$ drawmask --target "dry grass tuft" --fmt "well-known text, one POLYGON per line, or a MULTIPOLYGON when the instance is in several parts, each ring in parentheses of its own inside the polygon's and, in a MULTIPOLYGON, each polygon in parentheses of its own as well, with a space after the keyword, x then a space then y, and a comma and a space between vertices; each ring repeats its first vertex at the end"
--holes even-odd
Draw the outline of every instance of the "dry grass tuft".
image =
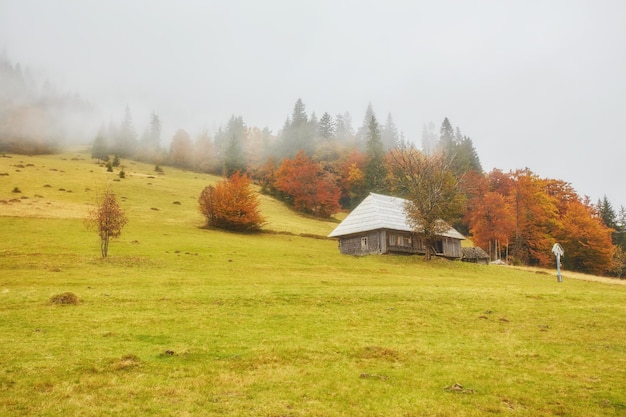
POLYGON ((382 360, 392 362, 396 362, 400 360, 400 354, 396 351, 392 349, 378 346, 368 346, 363 348, 358 351, 356 356, 362 359, 371 359, 382 360))
POLYGON ((77 305, 79 304, 81 300, 74 294, 70 292, 64 292, 66 293, 59 294, 52 297, 51 297, 50 301, 52 304, 69 305, 77 305))
POLYGON ((125 370, 134 368, 140 366, 141 361, 136 355, 132 354, 127 354, 122 356, 119 360, 114 362, 112 365, 112 370, 125 370))

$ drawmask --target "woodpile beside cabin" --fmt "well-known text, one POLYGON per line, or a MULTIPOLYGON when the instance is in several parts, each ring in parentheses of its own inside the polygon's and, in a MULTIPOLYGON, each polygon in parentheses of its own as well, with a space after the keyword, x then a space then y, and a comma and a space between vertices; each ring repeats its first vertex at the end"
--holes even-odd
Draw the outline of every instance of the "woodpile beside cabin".
POLYGON ((488 265, 490 260, 488 255, 482 248, 478 247, 462 247, 462 260, 465 262, 477 263, 479 264, 488 265))
MULTIPOLYGON (((422 236, 414 231, 409 224, 405 211, 406 199, 371 193, 327 236, 333 238, 338 238, 339 244, 339 249, 342 254, 359 255, 396 253, 413 254, 426 254, 425 242, 422 236)), ((432 249, 435 255, 451 259, 462 259, 461 241, 466 238, 450 226, 447 231, 439 235, 432 249)))

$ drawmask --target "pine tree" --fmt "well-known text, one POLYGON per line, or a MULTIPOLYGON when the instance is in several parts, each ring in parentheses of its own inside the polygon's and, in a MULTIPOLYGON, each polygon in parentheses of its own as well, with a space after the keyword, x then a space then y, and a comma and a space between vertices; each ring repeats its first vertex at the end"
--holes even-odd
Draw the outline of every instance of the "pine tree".
POLYGON ((362 125, 357 131, 356 136, 357 144, 361 149, 365 149, 366 143, 368 139, 368 135, 370 131, 370 124, 371 120, 375 115, 373 108, 371 103, 368 103, 362 125))
POLYGON ((616 222, 616 231, 614 235, 616 237, 614 240, 617 245, 621 247, 624 253, 626 253, 626 209, 624 206, 620 206, 617 217, 616 222))
POLYGON ((150 122, 149 137, 150 143, 149 143, 151 150, 157 151, 160 149, 161 131, 161 121, 158 115, 153 111, 150 117, 150 122))
POLYGON ((244 144, 247 134, 247 129, 241 116, 237 117, 233 115, 228 124, 226 131, 227 143, 224 152, 224 175, 228 177, 232 176, 236 171, 245 172, 246 164, 243 148, 244 150, 244 144))
POLYGON ((294 157, 298 152, 303 151, 308 155, 312 154, 315 147, 314 137, 316 133, 311 122, 310 122, 305 110, 305 106, 301 99, 298 99, 294 107, 291 119, 287 119, 281 133, 280 148, 279 153, 284 157, 294 157))
POLYGON ((326 141, 331 140, 335 135, 334 124, 331 116, 329 113, 325 112, 320 119, 318 126, 317 135, 322 139, 326 141))
POLYGON ((150 121, 148 126, 144 131, 139 142, 140 145, 136 156, 141 159, 156 162, 158 161, 158 157, 161 151, 160 143, 161 131, 161 122, 159 116, 153 111, 150 116, 150 121))
POLYGON ((439 139, 438 148, 445 153, 450 154, 453 148, 455 141, 455 133, 453 128, 450 122, 446 116, 442 123, 440 130, 440 135, 439 139))
POLYGON ((460 178, 466 173, 470 171, 475 171, 479 173, 483 172, 481 164, 477 153, 473 145, 472 139, 466 136, 459 141, 455 142, 452 146, 453 151, 449 154, 453 155, 452 169, 455 175, 460 178))
POLYGON ((399 137, 397 128, 393 120, 391 113, 388 113, 387 120, 382 130, 382 141, 385 152, 386 151, 396 148, 399 144, 399 137))
POLYGON ((92 146, 91 157, 103 161, 107 160, 109 155, 109 151, 104 126, 100 127, 100 128, 92 146))
POLYGON ((617 227, 617 215, 606 195, 604 195, 603 198, 598 200, 597 209, 599 213, 601 219, 605 226, 615 230, 617 227))
POLYGON ((125 157, 133 156, 136 150, 137 142, 137 134, 133 124, 133 120, 129 106, 126 106, 124 118, 120 126, 117 137, 116 145, 114 150, 116 154, 125 157))
POLYGON ((375 116, 372 114, 368 127, 366 146, 366 162, 364 172, 365 176, 364 180, 366 189, 371 192, 375 192, 380 193, 386 191, 385 182, 387 174, 385 163, 385 155, 378 123, 375 116))
POLYGON ((433 122, 429 122, 428 124, 424 124, 422 128, 422 150, 425 155, 432 155, 435 151, 437 144, 438 139, 435 130, 435 126, 433 122))
POLYGON ((340 143, 347 144, 352 144, 354 139, 352 124, 352 119, 350 113, 347 112, 343 114, 337 114, 335 117, 335 135, 337 139, 340 143))

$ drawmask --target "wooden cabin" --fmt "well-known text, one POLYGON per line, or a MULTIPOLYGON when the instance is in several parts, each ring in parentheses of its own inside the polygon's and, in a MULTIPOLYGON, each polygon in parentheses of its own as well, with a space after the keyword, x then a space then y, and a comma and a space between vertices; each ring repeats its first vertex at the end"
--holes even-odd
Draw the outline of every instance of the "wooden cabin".
MULTIPOLYGON (((339 249, 342 254, 357 255, 399 253, 408 254, 426 254, 425 242, 421 234, 415 232, 409 224, 405 210, 407 200, 401 198, 371 193, 327 236, 333 238, 337 238, 339 242, 339 249)), ((452 259, 462 259, 461 241, 466 238, 450 226, 447 231, 439 235, 432 249, 435 255, 452 259)))

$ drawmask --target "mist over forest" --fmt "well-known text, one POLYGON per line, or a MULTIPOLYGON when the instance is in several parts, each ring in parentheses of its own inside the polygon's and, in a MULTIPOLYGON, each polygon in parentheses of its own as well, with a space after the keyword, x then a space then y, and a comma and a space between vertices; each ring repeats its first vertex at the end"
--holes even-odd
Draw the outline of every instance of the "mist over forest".
POLYGON ((336 114, 308 110, 303 99, 297 99, 280 129, 274 131, 267 127, 249 126, 241 115, 234 114, 213 132, 205 128, 194 131, 179 125, 171 137, 163 132, 163 119, 156 111, 151 112, 146 126, 136 126, 131 103, 126 104, 119 119, 103 117, 97 106, 75 93, 58 91, 52 81, 36 79, 26 67, 12 63, 4 53, 0 58, 0 152, 29 154, 52 153, 73 145, 88 147, 92 157, 112 170, 112 158, 118 164, 121 157, 154 163, 157 171, 166 165, 229 177, 243 173, 260 186, 261 191, 291 205, 295 210, 317 217, 329 217, 341 210, 351 210, 371 192, 386 194, 403 194, 397 180, 409 168, 393 166, 404 155, 418 155, 425 160, 443 155, 449 162, 446 167, 454 179, 455 194, 464 202, 462 211, 449 214, 449 219, 460 232, 471 237, 477 245, 489 249, 495 259, 511 256, 511 262, 541 266, 551 266, 550 248, 556 238, 567 248, 566 266, 578 271, 621 276, 626 265, 626 208, 614 206, 606 196, 596 202, 577 193, 572 185, 561 179, 543 178, 527 168, 504 172, 498 168, 485 173, 472 139, 445 116, 439 125, 431 122, 423 126, 421 138, 406 138, 389 112, 378 115, 372 102, 365 104, 364 116, 355 118, 347 111, 336 114), (580 230, 585 230, 585 237, 580 237, 580 230))
POLYGON ((93 135, 96 113, 94 105, 77 93, 60 91, 56 88, 53 80, 39 79, 30 70, 19 63, 12 64, 5 51, 0 56, 0 152, 18 152, 35 154, 51 152, 63 146, 89 142, 88 138, 93 135))

